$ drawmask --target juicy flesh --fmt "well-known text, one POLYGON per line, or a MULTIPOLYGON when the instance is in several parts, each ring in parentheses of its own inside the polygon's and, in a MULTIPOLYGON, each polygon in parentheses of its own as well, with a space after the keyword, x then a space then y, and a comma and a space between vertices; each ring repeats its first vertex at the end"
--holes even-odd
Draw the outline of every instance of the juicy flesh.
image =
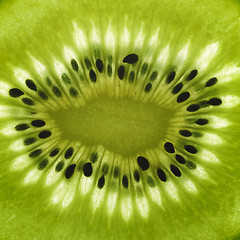
POLYGON ((53 111, 49 113, 50 118, 53 119, 63 139, 78 141, 90 146, 95 145, 102 145, 104 148, 119 154, 131 156, 143 152, 147 149, 157 147, 160 140, 164 138, 169 125, 169 121, 174 114, 152 103, 143 103, 126 98, 122 99, 115 99, 104 97, 100 97, 89 102, 83 108, 70 108, 61 110, 53 111))

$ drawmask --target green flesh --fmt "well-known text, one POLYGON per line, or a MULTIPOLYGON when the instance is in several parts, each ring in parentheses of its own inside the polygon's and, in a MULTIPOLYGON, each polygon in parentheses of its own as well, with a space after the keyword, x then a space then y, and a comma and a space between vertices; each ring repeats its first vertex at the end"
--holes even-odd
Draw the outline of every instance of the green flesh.
POLYGON ((102 145, 106 148, 114 152, 127 156, 135 155, 136 154, 152 147, 156 147, 165 134, 167 126, 167 122, 171 115, 164 110, 162 110, 152 104, 139 103, 128 99, 120 99, 98 98, 98 99, 88 103, 86 107, 55 111, 49 114, 49 118, 54 120, 61 133, 63 139, 68 139, 83 142, 88 145, 102 145), (113 141, 112 136, 115 136, 113 141), (130 139, 129 136, 133 136, 130 139))
POLYGON ((50 1, 1 1, 0 6, 0 130, 1 137, 0 150, 0 239, 60 239, 239 239, 240 228, 239 151, 240 95, 239 91, 240 65, 239 3, 235 1, 161 1, 94 1, 50 1), (222 100, 222 105, 202 107, 196 112, 186 111, 187 107, 215 97, 222 100), (37 119, 44 120, 47 125, 39 128, 32 126, 24 131, 16 131, 15 127, 20 124, 28 124, 37 119), (38 88, 47 94, 48 100, 39 97, 38 92, 27 88, 25 79, 32 79, 38 88), (146 156, 150 165, 149 170, 141 170, 137 162, 137 156, 146 156), (132 53, 139 55, 139 62, 132 64, 123 63, 123 58, 132 53), (92 177, 83 176, 83 165, 92 161, 92 177), (11 88, 18 88, 25 92, 23 96, 15 98, 8 96, 11 88), (76 164, 75 172, 70 179, 66 179, 65 172, 69 164, 76 164), (184 92, 190 92, 189 100, 177 104, 177 97, 184 92), (160 180, 157 174, 157 168, 163 169, 168 177, 166 182, 160 180), (95 63, 100 57, 105 67, 102 73, 98 72, 95 63), (174 144, 175 153, 167 152, 164 148, 166 141, 174 144), (120 81, 117 71, 120 65, 125 67, 125 77, 120 81), (188 74, 196 68, 199 74, 192 81, 187 81, 188 74), (194 146, 199 151, 195 155, 185 151, 186 145, 194 146), (219 80, 214 86, 205 87, 206 82, 215 76, 219 80), (37 135, 44 130, 51 131, 51 136, 45 139, 37 135), (174 87, 181 82, 184 86, 178 94, 172 94, 174 87), (166 80, 172 71, 176 71, 176 78, 167 85, 166 80), (35 104, 31 106, 20 101, 23 97, 33 99, 35 104), (179 134, 179 130, 190 130, 193 136, 187 137, 179 134), (183 164, 176 161, 176 154, 183 156, 188 162, 183 164), (49 153, 56 148, 60 149, 59 155, 50 158, 49 153), (90 79, 90 68, 96 72, 96 83, 90 79), (174 175, 172 164, 180 169, 181 177, 174 175), (100 190, 99 179, 105 173, 105 185, 100 190), (141 182, 134 181, 134 172, 138 168, 141 182), (195 123, 198 119, 208 119, 206 126, 195 123), (129 81, 131 70, 138 74, 133 81, 129 81), (72 156, 66 157, 67 151, 71 146, 74 150, 72 156), (159 73, 154 81, 150 80, 154 70, 159 73), (40 156, 33 157, 35 149, 41 149, 40 156), (79 65, 78 71, 71 63, 73 58, 79 65), (115 167, 119 168, 119 176, 115 177, 115 167), (145 90, 148 83, 152 83, 152 89, 145 90), (92 67, 86 61, 86 56, 91 61, 92 67), (24 140, 32 143, 23 145, 24 140), (112 67, 111 77, 108 65, 112 67), (148 67, 144 74, 146 63, 148 67))

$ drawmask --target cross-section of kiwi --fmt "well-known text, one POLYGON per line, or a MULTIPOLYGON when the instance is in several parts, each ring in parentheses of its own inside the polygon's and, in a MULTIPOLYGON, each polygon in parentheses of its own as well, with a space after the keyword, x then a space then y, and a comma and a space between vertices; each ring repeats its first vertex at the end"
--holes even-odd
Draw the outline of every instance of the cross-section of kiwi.
POLYGON ((0 164, 0 239, 80 239, 212 239, 239 239, 240 233, 239 151, 240 93, 240 7, 238 1, 182 1, 178 0, 88 1, 18 1, 0 2, 0 164))

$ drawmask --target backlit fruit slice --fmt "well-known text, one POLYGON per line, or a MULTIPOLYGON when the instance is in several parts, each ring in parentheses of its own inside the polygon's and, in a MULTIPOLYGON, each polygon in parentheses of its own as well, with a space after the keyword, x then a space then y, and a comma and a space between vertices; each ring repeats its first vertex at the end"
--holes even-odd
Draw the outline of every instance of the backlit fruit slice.
POLYGON ((0 141, 0 166, 0 239, 51 239, 234 239, 238 239, 240 231, 239 222, 239 145, 240 63, 239 4, 235 1, 151 1, 42 1, 4 1, 0 3, 0 141))

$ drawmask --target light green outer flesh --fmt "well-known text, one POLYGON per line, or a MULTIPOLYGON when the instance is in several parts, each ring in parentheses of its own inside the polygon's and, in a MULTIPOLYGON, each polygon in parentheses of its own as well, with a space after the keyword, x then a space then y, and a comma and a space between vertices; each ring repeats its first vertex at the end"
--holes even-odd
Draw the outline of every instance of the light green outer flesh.
MULTIPOLYGON (((1 163, 0 176, 0 239, 85 239, 217 239, 238 239, 240 231, 240 193, 239 189, 240 183, 239 176, 240 168, 238 151, 239 147, 239 129, 240 115, 238 106, 226 112, 223 116, 235 123, 233 127, 227 131, 232 141, 227 144, 226 149, 220 150, 218 157, 227 165, 234 168, 227 180, 232 182, 225 182, 214 188, 214 192, 204 196, 203 200, 198 203, 199 212, 193 212, 191 205, 186 206, 185 210, 181 210, 183 202, 178 207, 165 211, 157 211, 151 212, 150 220, 132 220, 128 223, 121 222, 117 217, 111 219, 110 229, 105 229, 108 223, 101 219, 98 211, 94 217, 93 227, 85 226, 83 222, 89 218, 86 214, 79 215, 73 212, 59 214, 57 210, 48 208, 39 196, 49 196, 45 189, 24 188, 19 194, 18 185, 14 186, 11 182, 17 182, 21 176, 8 173, 8 160, 13 157, 11 153, 5 151, 9 143, 1 139, 0 148, 1 163), (233 147, 229 146, 233 141, 233 147)), ((105 28, 111 15, 114 26, 123 22, 124 14, 128 13, 136 19, 131 27, 141 24, 141 18, 152 30, 160 24, 167 25, 175 31, 185 25, 189 26, 185 33, 197 33, 198 28, 202 30, 203 39, 219 40, 226 48, 225 62, 233 62, 240 67, 240 34, 239 12, 240 8, 237 2, 225 1, 131 1, 91 1, 91 7, 88 1, 37 1, 24 1, 4 1, 0 3, 0 80, 7 79, 11 73, 8 67, 10 61, 10 67, 24 58, 26 49, 34 54, 34 47, 45 39, 50 48, 55 44, 60 49, 62 43, 55 43, 51 37, 57 28, 64 42, 71 44, 71 40, 66 35, 66 29, 60 27, 69 21, 69 32, 71 33, 71 20, 76 17, 85 31, 88 25, 88 13, 96 21, 100 15, 105 28), (52 17, 59 20, 52 22, 52 17), (30 44, 26 45, 26 39, 30 44), (40 30, 44 27, 44 31, 40 30)), ((226 90, 230 94, 239 96, 240 81, 233 81, 226 90)), ((38 48, 35 55, 40 56, 38 48)), ((223 136, 227 132, 218 132, 223 136)), ((181 41, 188 39, 188 34, 181 41)), ((0 126, 4 123, 1 119, 0 126)), ((45 57, 49 57, 47 52, 45 57)))

